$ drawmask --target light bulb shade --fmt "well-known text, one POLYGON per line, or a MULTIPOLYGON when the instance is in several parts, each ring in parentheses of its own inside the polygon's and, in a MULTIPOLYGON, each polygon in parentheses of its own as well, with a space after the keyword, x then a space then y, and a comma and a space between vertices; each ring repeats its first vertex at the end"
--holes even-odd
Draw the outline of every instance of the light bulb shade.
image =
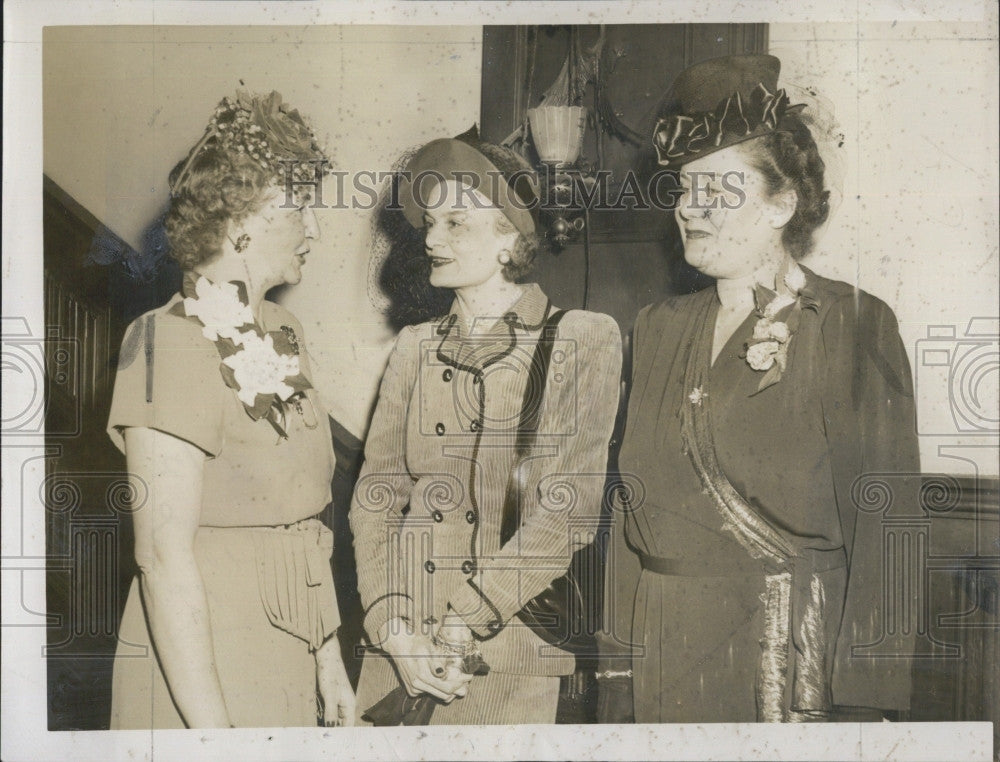
POLYGON ((581 151, 585 126, 585 108, 580 106, 545 106, 527 110, 534 145, 542 162, 551 162, 559 164, 571 164, 576 161, 581 151))

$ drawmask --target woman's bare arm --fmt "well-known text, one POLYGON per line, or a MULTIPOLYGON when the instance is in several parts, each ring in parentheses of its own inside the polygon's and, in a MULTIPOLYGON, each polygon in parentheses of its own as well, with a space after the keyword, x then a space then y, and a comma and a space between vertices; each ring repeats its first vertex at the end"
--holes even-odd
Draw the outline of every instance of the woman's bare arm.
POLYGON ((204 451, 176 437, 142 426, 124 430, 129 478, 134 482, 138 495, 147 494, 147 500, 134 511, 135 548, 145 609, 157 655, 171 693, 181 715, 188 727, 229 727, 231 722, 223 696, 215 663, 208 607, 204 586, 194 555, 194 542, 200 516, 204 451))

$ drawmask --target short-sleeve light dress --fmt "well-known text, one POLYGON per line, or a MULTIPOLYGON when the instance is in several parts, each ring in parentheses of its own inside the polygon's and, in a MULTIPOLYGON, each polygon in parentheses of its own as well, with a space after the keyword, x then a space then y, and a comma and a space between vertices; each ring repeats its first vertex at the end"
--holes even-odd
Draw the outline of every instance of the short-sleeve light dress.
MULTIPOLYGON (((144 426, 190 442, 205 453, 200 524, 195 540, 195 556, 207 597, 215 661, 230 719, 237 727, 316 726, 317 710, 314 649, 339 626, 339 618, 330 565, 333 535, 316 517, 329 502, 334 460, 329 420, 313 388, 295 405, 289 405, 284 420, 285 439, 265 419, 253 420, 220 373, 220 354, 196 321, 168 312, 182 297, 178 294, 167 304, 135 320, 123 341, 108 427, 113 442, 124 452, 124 429, 144 426)), ((186 727, 172 700, 150 637, 138 577, 131 586, 120 627, 113 677, 111 728, 122 729, 186 727)), ((310 372, 299 322, 284 308, 265 300, 261 320, 264 331, 284 331, 300 345, 300 368, 308 378, 310 372)), ((135 497, 133 511, 151 510, 140 487, 135 497)))

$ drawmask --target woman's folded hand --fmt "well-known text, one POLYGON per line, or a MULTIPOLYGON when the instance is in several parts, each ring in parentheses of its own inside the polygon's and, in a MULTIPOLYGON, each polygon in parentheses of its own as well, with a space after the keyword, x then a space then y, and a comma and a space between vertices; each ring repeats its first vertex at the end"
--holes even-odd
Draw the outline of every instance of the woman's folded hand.
POLYGON ((317 681, 320 701, 320 712, 323 724, 328 727, 353 725, 355 720, 356 700, 342 660, 338 638, 334 634, 316 652, 317 681))
POLYGON ((399 618, 385 624, 379 634, 382 647, 391 657, 401 680, 409 695, 415 696, 421 693, 426 693, 446 703, 450 703, 453 699, 466 695, 472 676, 457 669, 450 661, 450 655, 438 648, 429 636, 415 632, 408 623, 399 618))

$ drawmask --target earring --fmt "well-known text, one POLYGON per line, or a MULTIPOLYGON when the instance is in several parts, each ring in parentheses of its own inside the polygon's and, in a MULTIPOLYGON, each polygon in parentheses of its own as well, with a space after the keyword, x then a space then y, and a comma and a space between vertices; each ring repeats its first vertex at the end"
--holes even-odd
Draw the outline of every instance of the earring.
POLYGON ((242 253, 247 249, 251 241, 251 237, 246 233, 239 235, 234 242, 231 237, 228 237, 234 248, 237 253, 242 253))
POLYGON ((511 260, 510 253, 508 250, 503 250, 499 255, 498 260, 500 264, 504 265, 508 264, 511 260))

